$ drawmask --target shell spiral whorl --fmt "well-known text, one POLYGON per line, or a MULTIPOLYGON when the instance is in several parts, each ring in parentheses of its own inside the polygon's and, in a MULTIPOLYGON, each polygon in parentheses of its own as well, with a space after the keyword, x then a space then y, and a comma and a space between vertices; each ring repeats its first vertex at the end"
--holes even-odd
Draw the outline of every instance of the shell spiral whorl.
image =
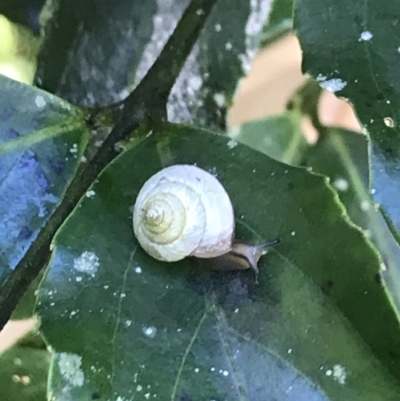
POLYGON ((218 256, 230 251, 234 232, 234 216, 232 204, 227 193, 220 182, 211 174, 197 167, 189 165, 174 165, 160 171, 148 179, 140 191, 135 203, 133 215, 134 232, 140 244, 145 251, 155 258, 164 261, 177 261, 191 255, 203 258, 208 258, 218 256))

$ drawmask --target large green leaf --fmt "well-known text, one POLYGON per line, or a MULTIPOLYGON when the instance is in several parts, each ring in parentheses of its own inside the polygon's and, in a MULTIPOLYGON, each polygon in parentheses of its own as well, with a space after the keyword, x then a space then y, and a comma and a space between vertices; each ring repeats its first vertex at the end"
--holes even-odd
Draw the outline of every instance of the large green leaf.
POLYGON ((331 185, 337 192, 353 222, 363 229, 366 236, 371 239, 378 248, 382 256, 382 267, 380 273, 384 279, 400 312, 400 247, 392 234, 379 210, 375 207, 370 194, 370 171, 367 136, 343 129, 323 127, 318 142, 314 145, 308 145, 300 128, 301 116, 297 111, 291 111, 284 114, 246 123, 238 130, 232 131, 231 137, 278 160, 293 165, 306 166, 315 172, 329 177, 331 185))
POLYGON ((59 203, 66 187, 72 178, 75 171, 86 140, 86 130, 82 112, 62 100, 37 89, 0 76, 0 232, 0 283, 17 264, 59 203))
POLYGON ((400 35, 400 27, 398 20, 399 0, 384 0, 380 1, 358 0, 351 2, 344 0, 300 0, 296 2, 295 25, 303 51, 303 71, 316 77, 322 86, 350 100, 354 107, 358 117, 368 131, 372 141, 372 150, 371 157, 373 177, 374 200, 381 205, 392 220, 397 230, 400 231, 400 168, 400 144, 398 124, 400 120, 400 87, 397 72, 400 68, 399 43, 397 39, 400 35))
POLYGON ((374 280, 380 266, 378 256, 360 231, 347 221, 343 209, 323 177, 278 162, 245 146, 203 130, 166 124, 119 157, 103 172, 91 190, 95 196, 83 200, 55 238, 55 250, 47 275, 40 288, 38 311, 46 338, 58 353, 53 365, 50 389, 55 398, 61 394, 76 399, 85 399, 94 395, 113 400, 154 397, 172 400, 201 399, 302 400, 394 400, 400 390, 390 371, 397 377, 400 371, 398 322, 382 286, 374 280), (262 260, 259 286, 250 272, 211 273, 201 268, 196 261, 187 259, 175 264, 161 263, 148 256, 138 245, 133 233, 130 209, 144 181, 163 166, 172 163, 194 163, 217 175, 230 194, 235 208, 238 238, 253 242, 281 236, 283 242, 262 260))
MULTIPOLYGON (((46 27, 46 34, 38 62, 37 84, 49 91, 64 97, 74 103, 87 106, 106 105, 124 98, 144 76, 154 62, 173 31, 185 8, 190 4, 188 0, 170 1, 158 0, 138 1, 124 0, 117 3, 111 0, 91 0, 79 1, 79 6, 73 1, 58 0, 55 10, 46 27)), ((269 9, 269 3, 261 0, 215 0, 215 6, 169 97, 168 110, 170 120, 177 121, 199 120, 214 126, 224 126, 226 109, 231 102, 238 81, 249 68, 258 46, 259 37, 269 9)), ((193 12, 201 12, 201 6, 193 12)))
POLYGON ((47 350, 39 334, 33 330, 7 350, 0 354, 0 400, 5 401, 46 401, 47 379, 50 364, 50 360, 51 354, 47 350))

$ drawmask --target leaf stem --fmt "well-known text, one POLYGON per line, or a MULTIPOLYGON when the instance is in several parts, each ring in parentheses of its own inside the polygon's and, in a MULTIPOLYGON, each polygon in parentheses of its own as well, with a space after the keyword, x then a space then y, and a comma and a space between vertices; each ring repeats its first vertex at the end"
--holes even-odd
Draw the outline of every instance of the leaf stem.
POLYGON ((90 163, 80 165, 74 178, 68 187, 62 201, 11 274, 7 278, 0 290, 0 331, 4 327, 22 296, 50 259, 51 255, 50 246, 54 236, 93 182, 101 172, 119 153, 113 147, 118 142, 127 138, 140 127, 159 119, 160 115, 164 115, 169 94, 207 19, 218 0, 192 0, 179 21, 172 35, 159 56, 144 78, 130 95, 123 102, 123 107, 120 118, 90 163))
POLYGON ((326 128, 321 124, 318 113, 318 106, 322 91, 321 87, 319 85, 314 79, 310 78, 299 88, 295 92, 289 100, 286 107, 289 110, 298 110, 302 114, 309 117, 314 127, 318 132, 322 136, 325 132, 326 128))

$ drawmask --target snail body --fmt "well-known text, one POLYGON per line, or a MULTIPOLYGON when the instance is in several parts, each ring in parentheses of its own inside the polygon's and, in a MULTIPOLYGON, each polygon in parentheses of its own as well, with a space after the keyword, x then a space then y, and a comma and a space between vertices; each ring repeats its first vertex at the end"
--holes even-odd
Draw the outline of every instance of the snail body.
POLYGON ((219 270, 218 265, 223 270, 241 270, 251 268, 257 272, 257 263, 262 254, 266 252, 266 247, 278 242, 277 240, 264 244, 256 245, 247 245, 234 239, 235 225, 234 211, 229 195, 219 181, 211 174, 195 166, 189 165, 175 165, 163 169, 149 178, 142 187, 135 202, 133 213, 133 227, 136 238, 143 249, 154 258, 161 261, 172 262, 181 260, 189 256, 205 259, 209 259, 210 265, 219 270))

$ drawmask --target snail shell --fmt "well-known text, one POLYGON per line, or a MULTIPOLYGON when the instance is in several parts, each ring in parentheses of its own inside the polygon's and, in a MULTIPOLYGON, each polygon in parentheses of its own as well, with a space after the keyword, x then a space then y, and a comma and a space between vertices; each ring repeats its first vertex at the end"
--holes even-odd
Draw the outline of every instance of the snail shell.
POLYGON ((231 249, 235 226, 234 213, 230 198, 221 183, 211 174, 197 167, 190 165, 175 165, 163 169, 148 179, 140 191, 136 200, 133 213, 133 226, 135 234, 142 248, 155 259, 169 262, 178 261, 188 256, 194 256, 200 258, 213 258, 228 253, 231 249))

